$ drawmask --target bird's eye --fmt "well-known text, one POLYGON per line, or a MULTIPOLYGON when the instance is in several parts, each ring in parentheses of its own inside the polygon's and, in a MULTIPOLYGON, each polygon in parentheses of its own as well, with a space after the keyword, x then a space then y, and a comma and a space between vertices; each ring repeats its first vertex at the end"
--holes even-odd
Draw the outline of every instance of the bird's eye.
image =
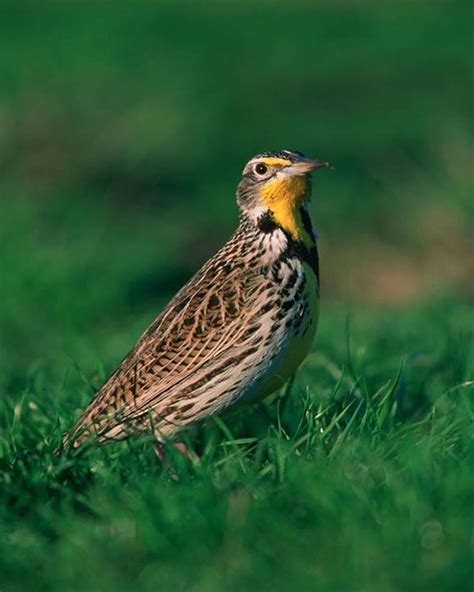
POLYGON ((255 172, 259 175, 263 175, 267 172, 268 168, 265 164, 261 163, 258 163, 255 167, 255 172))

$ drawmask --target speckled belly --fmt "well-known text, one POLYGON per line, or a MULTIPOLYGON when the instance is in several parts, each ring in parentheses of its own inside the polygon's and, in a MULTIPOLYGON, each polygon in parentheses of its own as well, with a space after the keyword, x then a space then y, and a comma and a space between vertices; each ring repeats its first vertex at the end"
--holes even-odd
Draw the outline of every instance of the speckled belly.
POLYGON ((268 396, 283 385, 295 372, 310 351, 316 333, 319 315, 319 304, 317 280, 310 268, 305 270, 305 288, 300 299, 281 321, 281 326, 275 334, 275 344, 266 353, 262 352, 262 355, 268 355, 272 360, 265 373, 251 391, 244 397, 246 402, 249 402, 262 399, 268 396))

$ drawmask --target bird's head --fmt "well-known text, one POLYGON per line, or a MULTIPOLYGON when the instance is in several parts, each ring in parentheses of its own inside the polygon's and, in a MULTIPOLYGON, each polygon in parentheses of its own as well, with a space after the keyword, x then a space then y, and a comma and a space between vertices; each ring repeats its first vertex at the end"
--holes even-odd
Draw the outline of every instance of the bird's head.
POLYGON ((237 191, 237 200, 242 213, 255 222, 264 215, 270 215, 276 224, 292 235, 296 239, 300 239, 302 230, 300 220, 300 210, 306 206, 311 194, 311 172, 317 168, 329 167, 330 163, 307 158, 300 152, 288 150, 283 150, 272 152, 267 152, 254 156, 245 166, 237 191))

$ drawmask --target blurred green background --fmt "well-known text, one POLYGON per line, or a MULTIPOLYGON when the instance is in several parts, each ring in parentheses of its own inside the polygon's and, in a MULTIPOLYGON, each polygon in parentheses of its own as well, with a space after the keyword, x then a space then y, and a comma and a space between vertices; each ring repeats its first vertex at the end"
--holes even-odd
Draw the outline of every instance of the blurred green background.
POLYGON ((316 176, 312 213, 320 238, 324 307, 333 300, 394 305, 455 293, 462 299, 472 295, 472 146, 472 11, 469 2, 327 3, 298 2, 184 3, 115 3, 114 7, 86 2, 76 4, 42 3, 2 5, 0 19, 1 302, 2 356, 18 364, 22 375, 26 364, 58 347, 76 357, 78 334, 97 345, 119 336, 128 323, 142 327, 185 280, 226 240, 238 221, 234 193, 243 164, 258 151, 290 147, 333 162, 337 170, 316 176))
MULTIPOLYGON (((288 147, 334 163, 335 169, 317 174, 311 211, 319 236, 322 277, 322 314, 315 354, 343 364, 344 319, 349 313, 363 333, 356 352, 374 383, 396 371, 403 352, 435 351, 409 385, 409 408, 428 407, 437 392, 468 378, 464 363, 473 294, 473 13, 471 1, 431 2, 303 2, 139 2, 2 2, 0 10, 0 384, 7 411, 29 392, 65 426, 176 290, 223 244, 238 222, 234 193, 244 163, 257 152, 288 147)), ((9 548, 11 566, 34 547, 22 542, 9 548)), ((39 435, 50 429, 38 419, 39 435)), ((378 589, 392 589, 385 580, 378 589)))

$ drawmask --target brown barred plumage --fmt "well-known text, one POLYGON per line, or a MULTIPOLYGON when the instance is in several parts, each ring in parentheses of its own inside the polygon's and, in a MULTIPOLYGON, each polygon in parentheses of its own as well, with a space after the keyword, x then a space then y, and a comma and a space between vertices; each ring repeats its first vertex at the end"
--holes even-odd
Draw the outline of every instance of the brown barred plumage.
POLYGON ((64 440, 66 445, 76 447, 90 437, 100 442, 127 437, 133 433, 153 430, 158 440, 162 441, 183 426, 220 412, 235 404, 263 397, 271 393, 290 377, 304 358, 312 343, 318 319, 319 268, 315 237, 307 209, 311 188, 310 171, 328 164, 307 159, 300 152, 280 151, 256 156, 246 165, 237 193, 241 214, 240 225, 231 238, 178 293, 145 332, 132 350, 109 378, 80 417, 76 426, 67 433, 64 440))

